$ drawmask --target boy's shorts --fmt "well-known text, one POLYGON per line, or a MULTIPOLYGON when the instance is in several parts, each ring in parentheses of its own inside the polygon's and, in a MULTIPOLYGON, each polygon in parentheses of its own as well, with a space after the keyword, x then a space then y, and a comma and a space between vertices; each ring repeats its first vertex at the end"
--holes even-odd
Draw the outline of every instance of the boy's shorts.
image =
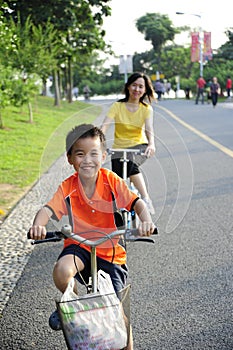
MULTIPOLYGON (((126 265, 119 265, 111 263, 101 258, 97 257, 97 270, 101 269, 110 275, 112 282, 114 288, 116 293, 125 287, 128 274, 128 269, 126 265)), ((58 258, 58 261, 62 256, 69 255, 75 255, 81 259, 85 267, 80 273, 78 271, 75 277, 80 283, 85 284, 79 274, 81 274, 86 284, 89 280, 91 267, 90 262, 90 253, 86 250, 75 244, 72 244, 63 249, 61 253, 58 258)))

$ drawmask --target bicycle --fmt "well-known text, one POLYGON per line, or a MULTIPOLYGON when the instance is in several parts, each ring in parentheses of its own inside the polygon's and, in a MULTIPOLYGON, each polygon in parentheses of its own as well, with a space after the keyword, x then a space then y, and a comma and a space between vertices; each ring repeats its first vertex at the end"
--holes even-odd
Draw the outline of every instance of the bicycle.
MULTIPOLYGON (((124 236, 127 242, 143 242, 156 243, 153 237, 138 236, 138 229, 126 229, 114 231, 108 234, 100 231, 89 231, 101 234, 101 238, 93 240, 86 239, 80 235, 72 233, 71 226, 69 225, 64 225, 61 229, 61 231, 47 232, 45 239, 32 241, 32 244, 36 245, 42 243, 53 242, 57 242, 67 238, 71 238, 79 243, 87 245, 91 248, 90 255, 91 253, 91 263, 90 280, 87 286, 87 293, 80 298, 77 299, 87 300, 87 297, 91 297, 95 298, 99 296, 98 291, 98 280, 97 263, 96 248, 108 240, 112 241, 115 236, 124 236)), ((126 334, 127 342, 122 349, 126 349, 130 338, 130 289, 131 285, 129 284, 119 292, 118 297, 121 302, 126 330, 126 334)), ((74 346, 70 331, 65 328, 65 325, 62 320, 61 324, 63 333, 68 350, 74 350, 105 349, 113 349, 110 347, 95 347, 92 343, 92 346, 88 345, 84 347, 79 344, 87 344, 87 339, 83 340, 83 336, 91 338, 91 334, 86 333, 78 336, 78 339, 74 346)), ((60 317, 61 315, 60 303, 56 302, 60 317)), ((65 315, 66 319, 69 319, 70 308, 65 315)), ((153 235, 158 233, 157 228, 155 228, 153 235)), ((102 322, 99 318, 96 322, 102 322)), ((74 332, 79 332, 76 328, 74 332)), ((29 232, 28 234, 28 239, 30 239, 29 232)), ((108 304, 106 308, 110 306, 108 304)), ((102 303, 101 306, 103 308, 102 303)))
MULTIPOLYGON (((134 160, 135 156, 145 156, 144 150, 132 148, 133 149, 118 148, 116 149, 112 148, 108 148, 106 152, 110 155, 116 155, 116 158, 120 157, 120 160, 123 164, 123 178, 126 182, 128 181, 127 176, 127 164, 130 160, 128 156, 129 154, 134 160)), ((125 227, 127 229, 133 228, 137 228, 138 226, 139 221, 135 212, 133 211, 130 212, 123 210, 122 211, 125 227)), ((136 189, 131 181, 129 180, 128 186, 131 190, 139 195, 138 191, 136 189)))

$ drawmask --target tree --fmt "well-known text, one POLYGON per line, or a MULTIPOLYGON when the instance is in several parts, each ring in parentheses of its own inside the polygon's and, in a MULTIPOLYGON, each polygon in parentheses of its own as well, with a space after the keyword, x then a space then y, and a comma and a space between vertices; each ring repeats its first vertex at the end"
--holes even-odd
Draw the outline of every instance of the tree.
POLYGON ((178 28, 174 28, 171 21, 167 15, 163 15, 159 13, 147 13, 146 15, 139 18, 136 22, 136 26, 139 31, 144 34, 145 40, 150 41, 152 45, 154 50, 157 54, 157 61, 158 69, 160 72, 160 66, 162 49, 167 42, 172 42, 176 34, 180 33, 180 30, 178 28))
POLYGON ((12 103, 16 105, 21 105, 28 102, 29 112, 29 119, 31 123, 33 120, 32 110, 30 102, 31 98, 38 92, 38 86, 35 85, 35 75, 37 80, 40 76, 43 82, 51 70, 57 66, 57 61, 55 57, 59 48, 57 40, 57 36, 53 26, 49 22, 44 30, 43 30, 40 24, 37 28, 34 26, 29 16, 23 27, 20 22, 15 23, 12 19, 7 24, 5 21, 5 27, 10 29, 11 36, 8 37, 9 42, 4 48, 0 49, 0 53, 1 61, 6 65, 11 67, 17 72, 15 80, 15 91, 13 95, 12 103))
POLYGON ((13 91, 12 80, 10 79, 12 75, 12 69, 9 67, 4 67, 0 65, 0 128, 3 129, 4 127, 3 119, 2 114, 3 109, 7 106, 10 105, 12 96, 13 96, 13 91))
POLYGON ((105 34, 102 28, 103 20, 103 16, 109 16, 111 8, 107 5, 111 0, 92 0, 88 1, 84 0, 49 0, 45 2, 41 0, 36 1, 32 0, 22 0, 18 1, 12 0, 7 0, 9 10, 4 11, 6 18, 12 18, 16 23, 20 17, 20 21, 23 25, 27 22, 27 18, 30 16, 35 26, 42 25, 44 27, 49 20, 58 32, 61 50, 58 56, 59 63, 55 71, 59 74, 60 64, 65 64, 67 68, 67 75, 69 79, 67 82, 68 97, 71 102, 72 79, 72 71, 73 58, 81 55, 90 56, 94 50, 103 50, 105 46, 103 38, 105 34))
POLYGON ((225 32, 225 33, 228 37, 228 41, 224 44, 218 49, 217 54, 216 56, 219 57, 223 58, 227 61, 232 61, 233 59, 233 27, 230 31, 230 29, 225 32))

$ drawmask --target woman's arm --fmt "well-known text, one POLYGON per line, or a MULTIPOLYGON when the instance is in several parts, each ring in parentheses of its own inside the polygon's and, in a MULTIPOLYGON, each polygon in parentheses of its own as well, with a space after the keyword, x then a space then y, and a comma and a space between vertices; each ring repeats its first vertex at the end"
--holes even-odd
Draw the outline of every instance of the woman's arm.
POLYGON ((148 146, 145 152, 147 157, 150 157, 154 155, 155 153, 155 146, 154 137, 153 120, 153 110, 152 113, 151 117, 145 120, 145 132, 148 142, 148 146))

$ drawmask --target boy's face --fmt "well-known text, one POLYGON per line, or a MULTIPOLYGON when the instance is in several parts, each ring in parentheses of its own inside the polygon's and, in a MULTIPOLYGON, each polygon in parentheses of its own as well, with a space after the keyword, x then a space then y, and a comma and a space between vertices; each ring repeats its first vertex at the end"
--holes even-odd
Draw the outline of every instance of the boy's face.
POLYGON ((88 137, 86 138, 82 138, 78 140, 73 144, 71 154, 67 156, 69 162, 79 174, 80 179, 86 180, 91 179, 96 180, 97 174, 102 165, 106 158, 106 152, 103 152, 101 142, 99 137, 88 137))

